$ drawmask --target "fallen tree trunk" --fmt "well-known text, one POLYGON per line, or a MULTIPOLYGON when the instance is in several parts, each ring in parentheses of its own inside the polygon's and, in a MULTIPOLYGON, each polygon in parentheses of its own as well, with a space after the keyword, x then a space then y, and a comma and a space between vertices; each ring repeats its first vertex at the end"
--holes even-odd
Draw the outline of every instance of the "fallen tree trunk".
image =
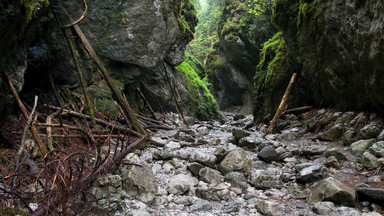
POLYGON ((272 133, 273 130, 276 126, 278 118, 279 119, 285 108, 286 103, 291 89, 292 85, 296 79, 297 73, 294 73, 292 76, 290 81, 283 96, 279 106, 275 114, 271 123, 268 128, 267 133, 268 134, 272 133))

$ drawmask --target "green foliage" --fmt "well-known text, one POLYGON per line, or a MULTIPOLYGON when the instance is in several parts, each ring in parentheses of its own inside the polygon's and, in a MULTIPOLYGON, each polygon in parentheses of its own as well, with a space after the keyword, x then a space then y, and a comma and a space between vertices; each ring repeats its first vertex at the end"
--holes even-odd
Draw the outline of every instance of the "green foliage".
POLYGON ((22 3, 24 7, 25 11, 25 22, 28 23, 38 12, 38 11, 44 7, 48 7, 49 5, 49 0, 23 0, 22 3))
POLYGON ((0 214, 4 215, 13 216, 27 216, 31 215, 30 213, 26 211, 19 208, 6 208, 2 210, 0 210, 0 214))
POLYGON ((208 84, 207 82, 201 79, 195 69, 197 69, 196 61, 189 61, 188 59, 175 68, 182 73, 184 77, 187 82, 187 87, 189 99, 187 103, 188 107, 190 107, 190 111, 195 114, 198 118, 202 120, 206 120, 218 117, 220 112, 216 101, 213 96, 210 92, 207 86, 208 84))
POLYGON ((274 2, 273 0, 248 0, 247 7, 248 5, 248 12, 257 16, 261 15, 265 15, 270 16, 272 13, 272 9, 274 2))

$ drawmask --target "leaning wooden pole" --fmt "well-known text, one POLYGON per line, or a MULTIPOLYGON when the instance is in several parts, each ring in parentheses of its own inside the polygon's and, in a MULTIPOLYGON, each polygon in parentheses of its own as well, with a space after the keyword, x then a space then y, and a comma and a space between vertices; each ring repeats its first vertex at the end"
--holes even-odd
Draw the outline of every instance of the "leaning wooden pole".
POLYGON ((75 50, 74 46, 67 29, 62 29, 66 39, 73 58, 74 63, 77 74, 80 81, 81 89, 86 103, 87 109, 87 111, 91 119, 92 124, 95 128, 97 126, 95 120, 92 103, 88 94, 87 89, 87 85, 84 78, 83 74, 81 70, 79 60, 75 50))
POLYGON ((267 132, 268 134, 272 133, 273 130, 276 126, 278 118, 279 119, 285 108, 286 103, 293 83, 294 83, 295 79, 296 79, 297 73, 294 73, 292 76, 290 81, 285 92, 278 108, 275 114, 271 123, 268 128, 267 132))
MULTIPOLYGON (((5 71, 3 71, 1 72, 5 83, 6 83, 11 92, 17 103, 22 112, 24 120, 27 122, 28 122, 28 120, 29 116, 25 107, 23 103, 22 103, 18 94, 12 83, 10 81, 5 71)), ((37 144, 39 149, 42 156, 46 154, 47 152, 47 150, 45 146, 39 136, 36 129, 33 124, 34 123, 31 123, 29 128, 37 144)))
POLYGON ((88 41, 78 25, 73 25, 72 27, 76 33, 80 40, 83 46, 90 57, 97 66, 100 72, 102 77, 106 80, 108 87, 111 89, 112 93, 120 106, 122 107, 124 112, 130 120, 133 127, 135 129, 141 134, 144 135, 145 131, 142 125, 138 119, 136 117, 127 100, 124 99, 116 87, 113 83, 111 78, 108 72, 98 57, 96 53, 88 41))

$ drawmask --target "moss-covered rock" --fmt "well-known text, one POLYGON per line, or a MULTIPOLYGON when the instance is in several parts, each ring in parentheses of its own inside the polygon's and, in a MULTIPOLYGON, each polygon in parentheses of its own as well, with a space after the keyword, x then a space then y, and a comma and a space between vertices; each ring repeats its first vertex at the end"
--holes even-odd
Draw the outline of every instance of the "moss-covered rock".
POLYGON ((188 59, 175 68, 176 70, 182 73, 185 79, 187 84, 188 96, 188 100, 186 100, 187 105, 190 111, 195 114, 198 118, 202 120, 206 120, 216 118, 220 116, 220 112, 216 101, 213 96, 210 92, 207 86, 208 84, 207 82, 201 79, 195 69, 197 69, 196 62, 191 61, 188 59))
POLYGON ((254 78, 255 92, 256 97, 255 102, 254 118, 258 121, 262 120, 269 115, 267 119, 271 119, 278 106, 287 84, 292 74, 289 73, 289 69, 286 68, 286 58, 287 50, 286 43, 282 36, 282 32, 277 32, 271 39, 264 43, 263 48, 260 54, 260 61, 257 67, 256 73, 254 78))
POLYGON ((282 33, 288 47, 287 60, 296 71, 300 73, 300 79, 294 84, 306 86, 306 90, 301 92, 302 101, 319 106, 333 106, 343 109, 367 109, 382 112, 381 108, 384 104, 383 94, 384 72, 382 49, 384 43, 381 36, 384 29, 384 16, 382 12, 384 2, 362 1, 346 1, 338 0, 334 1, 328 0, 324 1, 320 0, 276 0, 272 19, 282 33))

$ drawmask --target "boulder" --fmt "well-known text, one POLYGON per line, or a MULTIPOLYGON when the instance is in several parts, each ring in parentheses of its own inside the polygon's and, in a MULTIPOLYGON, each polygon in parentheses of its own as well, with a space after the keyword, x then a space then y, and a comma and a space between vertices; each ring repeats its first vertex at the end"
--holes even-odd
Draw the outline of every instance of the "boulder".
POLYGON ((217 159, 215 155, 201 152, 196 152, 194 156, 191 159, 192 161, 201 163, 202 164, 210 167, 214 167, 216 165, 216 161, 217 159))
POLYGON ((328 147, 324 145, 317 145, 313 143, 309 143, 303 148, 302 153, 305 156, 309 156, 320 155, 327 151, 328 147))
POLYGON ((369 148, 369 151, 377 157, 383 157, 384 155, 384 141, 380 141, 375 143, 369 148))
POLYGON ((348 206, 354 206, 355 204, 355 191, 342 183, 336 180, 332 177, 328 177, 328 178, 321 181, 316 184, 312 190, 310 195, 307 199, 307 203, 313 204, 322 201, 329 201, 333 202, 337 204, 340 204, 348 206))
POLYGON ((320 140, 327 141, 331 141, 331 142, 336 140, 342 137, 343 133, 345 129, 345 126, 341 124, 336 124, 326 131, 323 132, 318 135, 318 139, 320 140))
POLYGON ((337 160, 342 161, 340 160, 346 161, 347 159, 347 158, 341 149, 335 147, 333 148, 332 148, 326 151, 325 155, 327 156, 325 157, 330 157, 334 156, 337 160))
POLYGON ((266 162, 277 161, 279 158, 279 156, 275 149, 271 146, 269 145, 262 148, 262 150, 258 153, 257 157, 261 160, 266 162))
POLYGON ((206 167, 201 169, 200 168, 199 175, 200 180, 201 180, 208 183, 212 185, 217 185, 221 182, 223 177, 221 176, 220 172, 211 168, 206 167))
POLYGON ((318 164, 310 164, 304 163, 306 164, 299 164, 295 166, 296 168, 297 173, 296 177, 298 182, 303 183, 307 183, 315 181, 324 177, 327 173, 327 168, 322 165, 318 164))
POLYGON ((236 172, 241 172, 245 173, 245 176, 249 174, 252 168, 252 162, 248 155, 244 150, 240 148, 236 148, 228 153, 219 165, 219 170, 224 173, 236 172))
MULTIPOLYGON (((152 203, 158 191, 158 185, 154 175, 150 167, 142 162, 138 162, 142 167, 136 166, 130 166, 127 170, 123 171, 122 176, 123 185, 122 186, 123 190, 127 192, 127 194, 131 196, 136 197, 141 201, 148 204, 152 203)), ((131 161, 137 162, 136 161, 131 158, 130 162, 131 161)))
POLYGON ((349 146, 355 141, 355 137, 357 133, 353 128, 348 128, 344 133, 342 137, 342 139, 344 146, 349 146))
POLYGON ((187 168, 194 176, 198 176, 201 169, 205 167, 202 164, 195 162, 192 163, 190 163, 187 167, 187 168))
POLYGON ((256 204, 256 209, 261 213, 265 215, 272 216, 276 216, 281 215, 283 214, 284 206, 279 203, 278 201, 263 200, 257 203, 256 204))
POLYGON ((352 143, 350 147, 353 154, 357 156, 361 156, 366 150, 372 146, 375 140, 376 139, 369 139, 365 140, 360 140, 353 143, 352 143))
POLYGON ((250 182, 255 188, 266 189, 277 188, 281 188, 283 183, 283 172, 278 168, 265 168, 267 169, 259 170, 252 170, 251 175, 250 182))
POLYGON ((167 191, 171 194, 180 195, 182 195, 189 191, 192 188, 198 183, 198 180, 195 178, 189 175, 184 174, 180 174, 171 178, 167 185, 166 186, 167 191))
POLYGON ((382 188, 361 188, 357 189, 357 195, 359 199, 359 201, 368 201, 376 203, 382 205, 382 207, 384 207, 383 202, 384 204, 384 189, 382 188))
POLYGON ((230 183, 232 187, 235 187, 240 188, 246 190, 249 186, 247 180, 244 175, 244 174, 237 172, 232 172, 225 175, 224 181, 230 183))
POLYGON ((367 152, 364 152, 360 159, 360 161, 364 168, 366 168, 368 170, 374 170, 378 168, 381 164, 378 160, 378 158, 374 156, 374 155, 369 152, 365 151, 367 152))
POLYGON ((379 134, 381 130, 378 124, 374 123, 370 123, 372 124, 369 124, 360 129, 360 130, 358 134, 362 139, 367 139, 376 138, 379 134))

